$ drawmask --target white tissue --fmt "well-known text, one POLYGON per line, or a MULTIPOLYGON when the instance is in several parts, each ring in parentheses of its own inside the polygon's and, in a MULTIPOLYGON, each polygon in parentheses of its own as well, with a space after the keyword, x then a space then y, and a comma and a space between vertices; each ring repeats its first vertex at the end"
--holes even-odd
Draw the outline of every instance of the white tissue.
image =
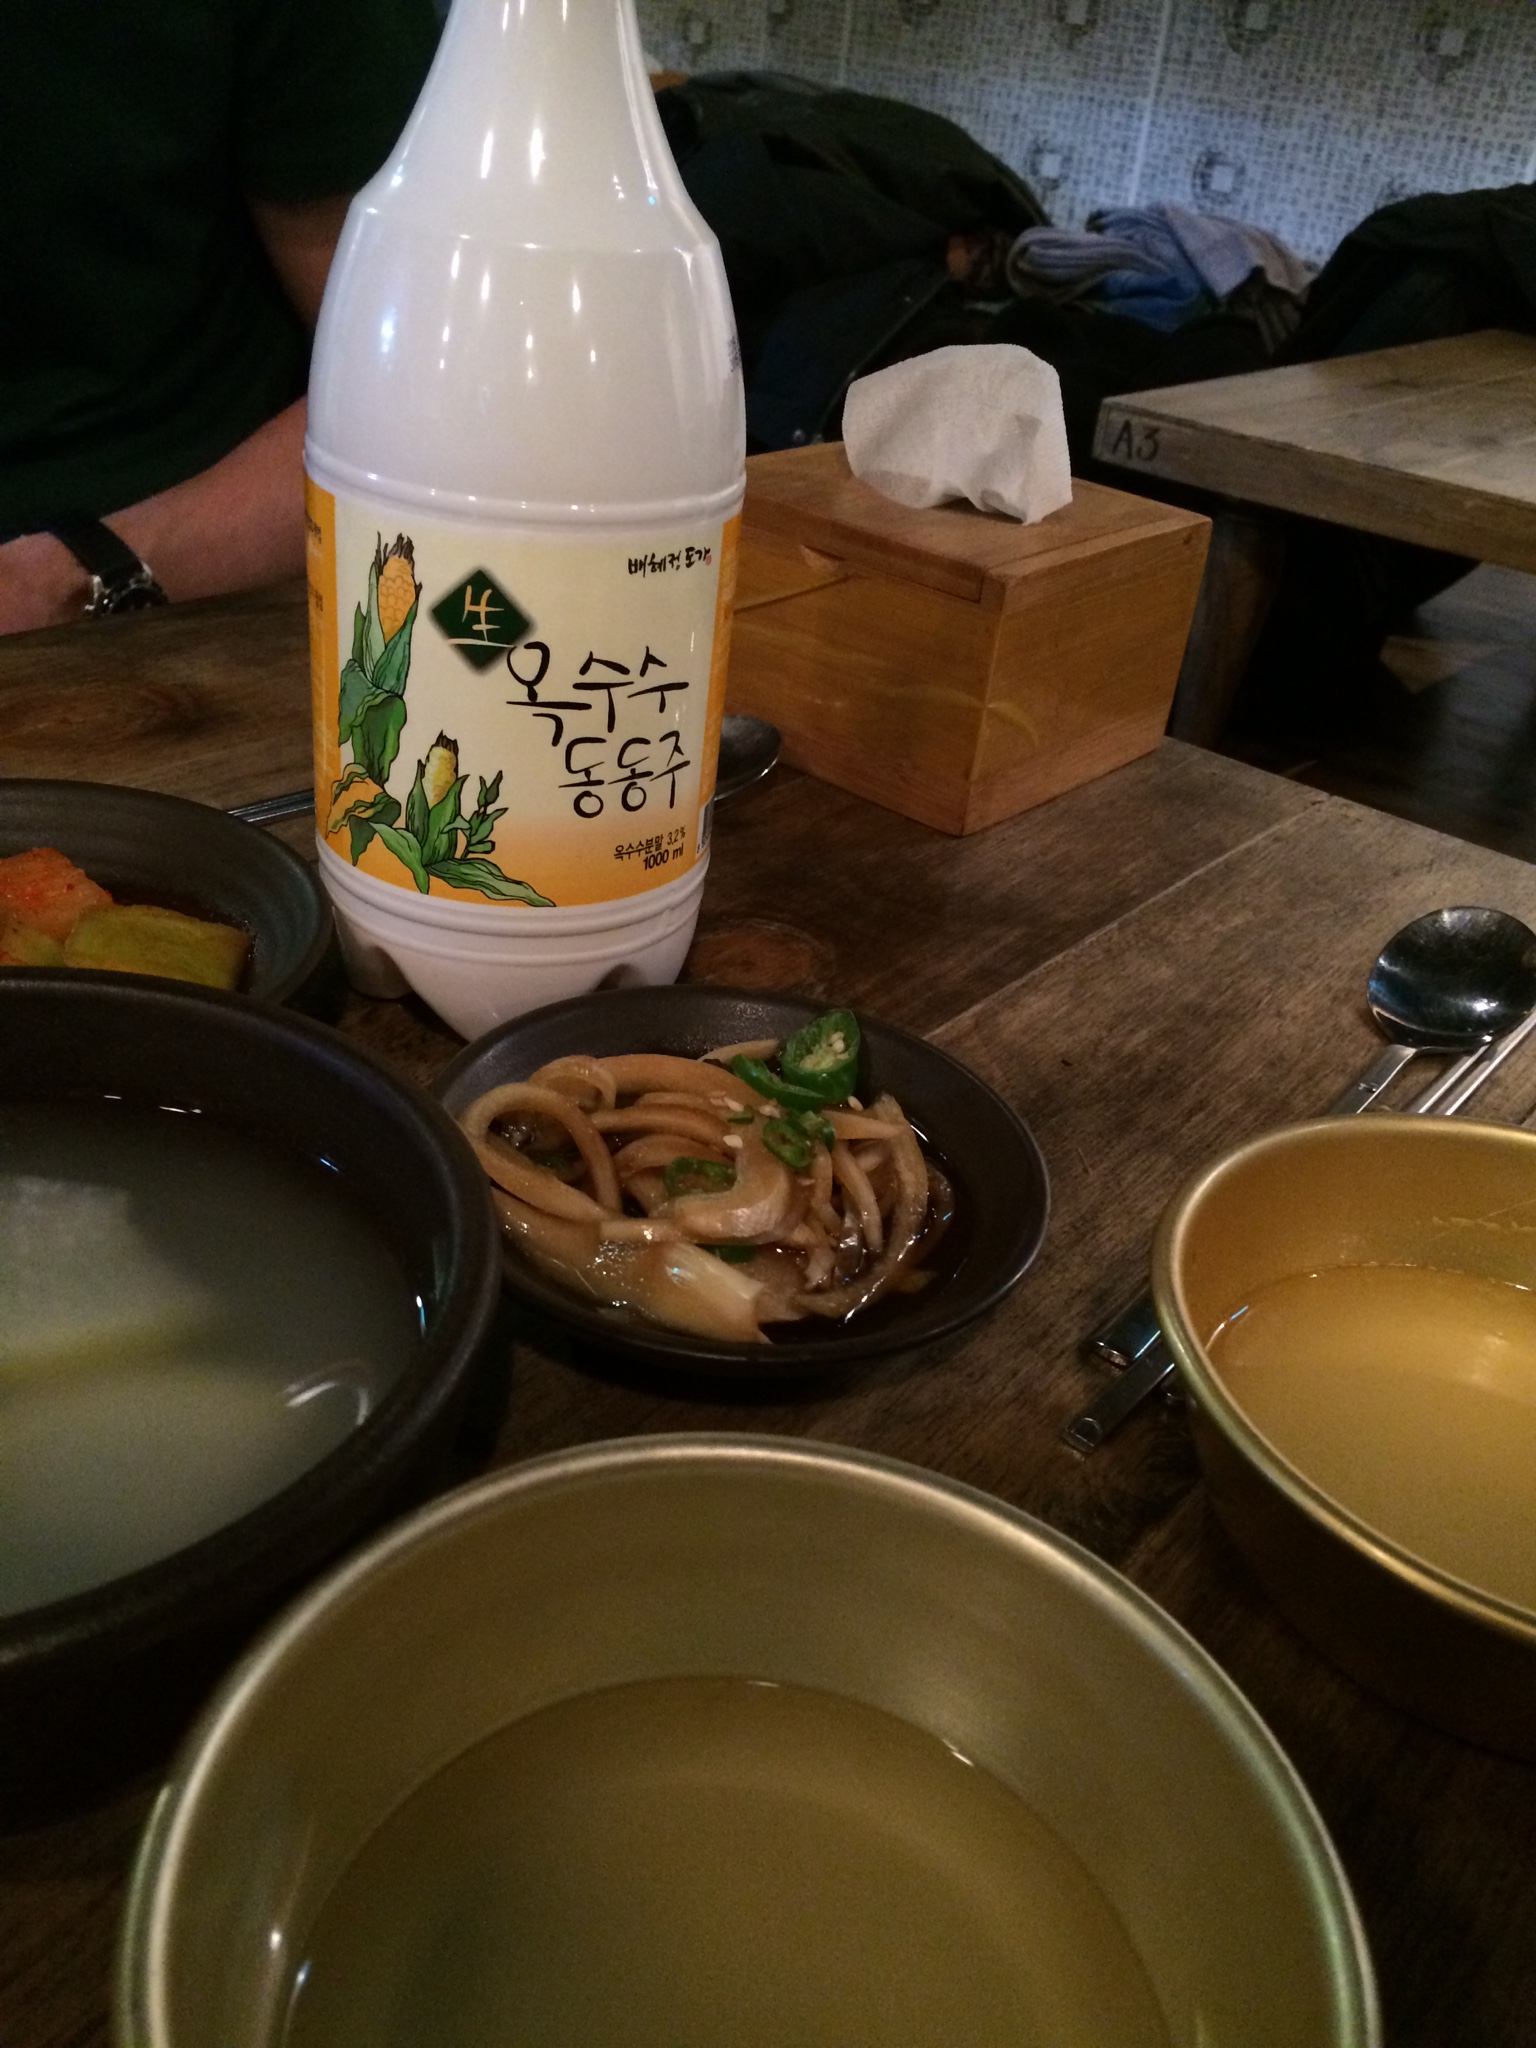
POLYGON ((1059 381, 1055 369, 1020 346, 996 345, 943 347, 851 383, 842 416, 845 448, 852 473, 897 502, 923 508, 964 497, 981 510, 1007 513, 1029 524, 1072 501, 1071 475, 1059 381))

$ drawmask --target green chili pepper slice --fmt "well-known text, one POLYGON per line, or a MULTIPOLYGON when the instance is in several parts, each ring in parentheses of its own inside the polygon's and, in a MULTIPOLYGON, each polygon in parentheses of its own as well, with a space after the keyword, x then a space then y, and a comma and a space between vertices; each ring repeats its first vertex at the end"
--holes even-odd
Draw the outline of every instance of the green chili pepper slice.
POLYGON ((741 1264, 751 1261, 756 1255, 757 1247, 751 1244, 726 1242, 707 1247, 716 1257, 729 1264, 741 1264))
POLYGON ((736 1177, 734 1168, 724 1163, 679 1155, 667 1163, 663 1170, 663 1182, 667 1195, 673 1198, 689 1194, 718 1192, 733 1187, 736 1177))
POLYGON ((779 1117, 769 1117, 764 1121, 763 1138, 766 1148, 797 1172, 810 1166, 817 1144, 830 1149, 837 1143, 835 1129, 819 1112, 793 1111, 779 1117))
POLYGON ((816 1140, 796 1121, 786 1118, 769 1118, 763 1126, 763 1141, 768 1151, 794 1171, 802 1171, 810 1165, 816 1140))
POLYGON ((862 1038, 856 1017, 850 1010, 836 1009, 822 1014, 793 1035, 782 1048, 779 1064, 784 1083, 813 1095, 818 1106, 844 1101, 855 1088, 862 1038))
POLYGON ((817 1092, 787 1082, 772 1072, 762 1060, 738 1054, 731 1062, 731 1072, 756 1092, 788 1109, 799 1110, 815 1110, 821 1107, 825 1098, 817 1092))

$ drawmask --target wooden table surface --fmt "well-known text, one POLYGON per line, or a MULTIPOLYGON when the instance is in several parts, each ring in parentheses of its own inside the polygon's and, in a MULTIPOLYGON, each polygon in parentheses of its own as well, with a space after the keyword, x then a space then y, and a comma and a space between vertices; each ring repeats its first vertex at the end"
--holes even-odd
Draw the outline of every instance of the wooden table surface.
MULTIPOLYGON (((1103 1382, 1077 1349, 1085 1328, 1142 1276, 1154 1216, 1181 1179, 1221 1147, 1325 1102, 1377 1047, 1361 1001, 1366 968, 1384 937, 1413 915, 1445 903, 1488 902, 1536 921, 1536 869, 1171 742, 1131 766, 970 839, 953 839, 786 771, 720 814, 694 972, 808 987, 919 1030, 967 1061, 1016 1103, 1038 1135, 1053 1179, 1051 1236, 1033 1272, 996 1314, 939 1354, 890 1365, 834 1391, 761 1405, 685 1398, 585 1377, 566 1357, 519 1346, 499 1460, 626 1432, 719 1427, 783 1432, 880 1449, 985 1488, 1078 1539, 1129 1576, 1194 1633, 1248 1694, 1297 1765, 1332 1831, 1361 1905, 1382 1983, 1391 2048, 1525 2048, 1536 2036, 1536 1770, 1471 1748, 1401 1716, 1332 1670, 1273 1612, 1209 1513, 1182 1413, 1159 1405, 1086 1462, 1060 1442, 1061 1425, 1103 1382)), ((119 779, 233 803, 292 786, 306 775, 308 694, 301 597, 286 592, 0 642, 0 770, 119 779)), ((110 1959, 128 1861, 153 1788, 141 1784, 96 1811, 0 1840, 0 2041, 8 2048, 83 2048, 106 2041, 110 1959)), ((431 1076, 455 1043, 419 1006, 352 1002, 344 1027, 418 1079, 431 1076)), ((1536 1056, 1488 1090, 1488 1112, 1520 1117, 1536 1102, 1536 1056)))
POLYGON ((1495 330, 1109 399, 1101 408, 1094 449, 1099 459, 1139 472, 1205 488, 1229 497, 1525 570, 1536 570, 1536 337, 1495 330))
POLYGON ((1171 733, 1208 745, 1218 742, 1278 584, 1284 548, 1283 525, 1273 514, 1293 513, 1518 569, 1536 571, 1536 337, 1493 330, 1105 400, 1096 427, 1095 454, 1106 463, 1218 494, 1210 551, 1169 723, 1171 733))

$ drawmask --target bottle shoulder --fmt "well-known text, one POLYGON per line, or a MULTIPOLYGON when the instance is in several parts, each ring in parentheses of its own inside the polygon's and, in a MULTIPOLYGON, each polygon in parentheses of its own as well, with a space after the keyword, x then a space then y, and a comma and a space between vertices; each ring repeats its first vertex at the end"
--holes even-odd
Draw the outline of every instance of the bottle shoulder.
POLYGON ((334 496, 465 527, 514 530, 531 538, 562 540, 578 535, 584 540, 633 542, 687 526, 710 527, 725 524, 741 511, 745 487, 745 464, 715 487, 684 490, 652 498, 619 495, 623 477, 607 479, 612 495, 599 499, 540 499, 466 491, 446 464, 436 472, 439 481, 382 472, 341 458, 311 433, 305 441, 305 469, 313 482, 334 496))
POLYGON ((309 424, 314 446, 339 465, 469 500, 563 508, 714 497, 734 487, 745 457, 744 398, 729 293, 717 252, 537 250, 383 230, 366 234, 328 286, 311 366, 309 424))

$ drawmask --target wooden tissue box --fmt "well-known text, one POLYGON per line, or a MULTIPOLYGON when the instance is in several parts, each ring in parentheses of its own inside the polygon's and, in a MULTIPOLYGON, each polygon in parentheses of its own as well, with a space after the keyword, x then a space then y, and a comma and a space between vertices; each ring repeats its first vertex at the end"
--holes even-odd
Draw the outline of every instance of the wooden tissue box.
POLYGON ((827 442, 749 459, 726 709, 765 717, 782 730, 789 764, 942 830, 967 834, 1059 794, 1155 748, 1163 734, 1206 556, 1210 522, 1185 511, 1077 480, 1072 504, 1032 526, 958 505, 922 511, 902 507, 851 476, 841 444, 827 442))

